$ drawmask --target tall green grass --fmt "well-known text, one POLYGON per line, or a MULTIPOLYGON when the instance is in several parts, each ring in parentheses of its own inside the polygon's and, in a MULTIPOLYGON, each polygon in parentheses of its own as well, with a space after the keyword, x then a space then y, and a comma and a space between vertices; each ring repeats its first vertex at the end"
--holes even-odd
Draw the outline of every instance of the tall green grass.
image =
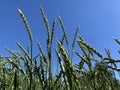
MULTIPOLYGON (((27 50, 18 42, 16 42, 16 43, 19 48, 17 51, 11 50, 7 48, 5 49, 13 56, 9 57, 0 56, 0 90, 120 90, 120 84, 119 80, 116 79, 120 77, 116 78, 115 73, 119 74, 120 70, 117 66, 116 64, 120 62, 120 60, 113 59, 110 53, 110 49, 105 49, 105 51, 107 55, 107 57, 103 57, 101 53, 100 53, 86 42, 79 34, 79 27, 78 27, 74 36, 72 45, 69 45, 69 43, 68 36, 61 18, 59 16, 58 18, 63 34, 63 35, 60 40, 56 41, 57 43, 57 47, 52 48, 53 44, 56 23, 56 19, 53 20, 52 29, 50 29, 49 23, 46 17, 42 8, 41 6, 40 10, 42 15, 43 21, 45 24, 46 29, 47 33, 46 42, 47 54, 45 54, 45 52, 42 48, 40 42, 36 43, 39 50, 38 54, 35 56, 31 55, 34 51, 34 49, 32 45, 33 43, 32 33, 30 27, 26 18, 22 11, 18 8, 18 12, 25 25, 26 29, 28 33, 30 44, 27 50), (56 52, 57 61, 60 67, 59 71, 57 74, 53 74, 52 71, 53 64, 51 63, 55 61, 53 57, 53 51, 56 52), (73 58, 73 55, 77 55, 75 56, 79 58, 76 60, 80 62, 78 64, 74 64, 74 62, 76 58, 73 58), (80 54, 79 51, 83 51, 80 54), (77 50, 75 50, 76 48, 77 46, 77 50), (69 53, 72 52, 72 54, 69 53), (86 66, 87 64, 88 68, 86 66)), ((118 39, 114 38, 115 41, 120 45, 120 41, 118 39)), ((54 70, 57 69, 56 67, 54 70)))

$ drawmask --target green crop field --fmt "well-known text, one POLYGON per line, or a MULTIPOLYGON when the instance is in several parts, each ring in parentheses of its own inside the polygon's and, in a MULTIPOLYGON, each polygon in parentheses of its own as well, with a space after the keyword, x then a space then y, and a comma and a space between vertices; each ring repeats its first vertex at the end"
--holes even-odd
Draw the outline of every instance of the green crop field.
MULTIPOLYGON (((112 57, 109 49, 105 49, 105 50, 107 57, 102 57, 104 56, 86 42, 79 34, 79 27, 77 28, 75 33, 73 37, 73 40, 72 45, 69 45, 69 40, 63 23, 61 18, 59 16, 58 18, 58 22, 60 23, 63 34, 60 40, 56 41, 57 45, 54 50, 53 47, 53 43, 56 23, 56 19, 53 20, 53 23, 50 30, 50 28, 49 23, 46 17, 42 8, 41 6, 40 10, 42 15, 43 21, 45 24, 46 29, 47 33, 46 42, 46 51, 43 50, 41 45, 38 41, 37 45, 39 52, 34 58, 33 55, 34 50, 33 46, 33 42, 32 33, 29 25, 25 16, 22 11, 18 8, 18 13, 23 21, 24 24, 28 33, 30 44, 29 42, 29 46, 27 50, 18 42, 16 43, 19 48, 19 50, 14 51, 7 48, 5 49, 13 56, 9 57, 0 56, 0 90, 120 90, 120 82, 118 79, 120 74, 120 70, 117 66, 117 63, 120 63, 120 60, 117 60, 113 58, 112 57), (54 74, 52 73, 52 69, 53 65, 52 63, 54 60, 52 51, 53 52, 55 52, 54 57, 55 55, 57 59, 58 67, 61 69, 55 68, 57 72, 58 73, 54 74), (73 58, 73 55, 77 57, 79 62, 80 63, 74 64, 73 62, 75 58, 73 58), (48 53, 46 54, 43 52, 47 52, 48 53), (86 68, 86 64, 87 66, 89 68, 86 68), (72 52, 72 55, 69 53, 72 52), (117 76, 114 74, 118 74, 117 76), (77 46, 77 51, 76 49, 77 46)), ((116 38, 114 38, 115 42, 119 44, 120 44, 120 41, 116 38)), ((120 53, 119 50, 118 53, 120 53)))

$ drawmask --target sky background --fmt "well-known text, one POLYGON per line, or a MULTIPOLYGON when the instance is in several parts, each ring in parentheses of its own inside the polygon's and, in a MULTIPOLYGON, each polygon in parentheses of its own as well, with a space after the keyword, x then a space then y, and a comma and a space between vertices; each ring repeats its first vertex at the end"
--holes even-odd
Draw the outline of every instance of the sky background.
MULTIPOLYGON (((115 37, 120 38, 120 0, 10 0, 1 0, 0 3, 0 32, 1 30, 0 37, 0 52, 3 56, 8 55, 7 51, 3 47, 7 47, 11 49, 18 49, 17 44, 16 46, 16 41, 19 41, 22 45, 26 47, 29 43, 29 39, 28 38, 26 29, 17 11, 18 8, 22 10, 26 17, 32 30, 34 42, 36 45, 34 44, 34 47, 37 47, 37 42, 40 41, 43 48, 43 49, 47 49, 45 47, 46 40, 45 42, 46 32, 46 31, 40 11, 40 6, 42 6, 51 26, 52 24, 53 18, 55 17, 57 21, 57 25, 55 29, 55 41, 59 38, 62 33, 58 20, 58 16, 61 16, 62 19, 65 27, 67 31, 68 36, 70 40, 70 43, 73 39, 73 36, 78 25, 79 27, 80 25, 80 29, 79 33, 88 43, 105 56, 106 56, 105 53, 104 48, 109 48, 113 57, 118 58, 120 58, 120 56, 117 52, 117 51, 120 47, 118 44, 117 45, 113 39, 113 37, 115 37)), ((38 52, 36 48, 34 53, 38 52)))

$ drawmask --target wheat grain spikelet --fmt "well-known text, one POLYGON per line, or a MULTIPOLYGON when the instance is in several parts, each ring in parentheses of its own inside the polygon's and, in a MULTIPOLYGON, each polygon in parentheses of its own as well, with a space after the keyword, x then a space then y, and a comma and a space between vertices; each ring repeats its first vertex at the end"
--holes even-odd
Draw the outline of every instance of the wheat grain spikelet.
POLYGON ((82 38, 81 36, 79 41, 78 39, 78 43, 79 45, 82 44, 87 47, 87 49, 92 51, 101 58, 102 58, 102 55, 89 45, 82 39, 82 38))
POLYGON ((63 29, 64 36, 66 40, 67 46, 69 42, 68 43, 68 39, 66 31, 64 27, 64 25, 60 16, 58 18, 61 25, 62 31, 63 29))
POLYGON ((51 40, 50 36, 51 38, 50 31, 49 24, 47 19, 41 6, 40 10, 45 24, 47 29, 47 35, 48 35, 47 39, 48 37, 47 41, 47 45, 49 45, 51 41, 51 40))
POLYGON ((18 13, 19 13, 26 27, 30 40, 31 43, 33 41, 32 34, 30 27, 27 20, 26 19, 26 18, 23 13, 20 9, 18 9, 18 13))

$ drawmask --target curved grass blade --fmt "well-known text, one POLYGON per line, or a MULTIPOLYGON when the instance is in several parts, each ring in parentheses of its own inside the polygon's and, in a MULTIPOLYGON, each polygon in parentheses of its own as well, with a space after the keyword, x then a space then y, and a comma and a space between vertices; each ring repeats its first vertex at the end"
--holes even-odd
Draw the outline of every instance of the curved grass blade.
POLYGON ((17 57, 17 55, 11 50, 7 48, 5 48, 6 50, 14 56, 17 57))
POLYGON ((30 56, 27 52, 19 42, 16 42, 16 43, 25 55, 27 55, 30 60, 31 60, 30 56))
POLYGON ((73 50, 77 37, 80 27, 78 25, 76 32, 74 36, 74 39, 72 44, 72 48, 73 50))
POLYGON ((117 42, 120 46, 120 42, 117 38, 112 38, 117 42))

